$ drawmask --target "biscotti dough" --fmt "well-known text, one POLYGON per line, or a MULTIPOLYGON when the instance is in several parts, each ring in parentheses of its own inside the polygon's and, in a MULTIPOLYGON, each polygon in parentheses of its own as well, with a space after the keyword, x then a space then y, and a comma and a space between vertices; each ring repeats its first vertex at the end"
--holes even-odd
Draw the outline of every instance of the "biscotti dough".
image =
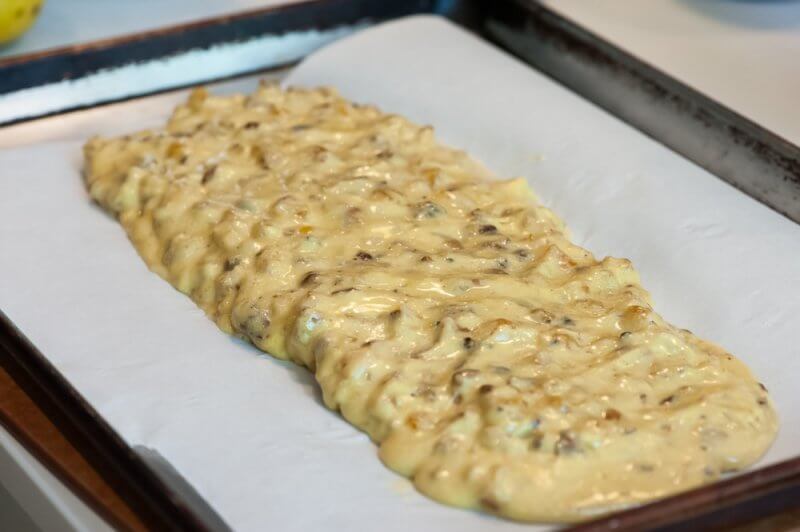
POLYGON ((569 241, 559 218, 539 204, 523 179, 500 181, 464 153, 438 144, 430 127, 420 127, 399 116, 347 102, 330 89, 304 90, 262 86, 254 94, 216 97, 199 90, 174 112, 166 127, 113 139, 93 138, 86 146, 86 181, 92 197, 119 220, 148 266, 192 299, 223 329, 276 356, 310 368, 319 383, 326 403, 380 445, 380 457, 388 467, 412 479, 419 490, 437 500, 521 520, 571 521, 685 490, 750 465, 760 457, 775 437, 778 421, 766 391, 742 363, 718 347, 669 324, 656 313, 629 260, 609 258, 599 260, 569 241))

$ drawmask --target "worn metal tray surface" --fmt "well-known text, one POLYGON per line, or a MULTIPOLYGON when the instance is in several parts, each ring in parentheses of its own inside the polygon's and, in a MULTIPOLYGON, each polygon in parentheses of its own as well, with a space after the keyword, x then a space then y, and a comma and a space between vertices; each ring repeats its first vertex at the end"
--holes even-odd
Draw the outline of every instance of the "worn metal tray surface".
POLYGON ((434 0, 405 0, 386 2, 379 0, 305 0, 282 5, 273 3, 265 7, 143 32, 25 54, 0 58, 0 125, 175 88, 277 67, 295 62, 318 47, 373 23, 409 14, 434 11, 438 3, 434 0))

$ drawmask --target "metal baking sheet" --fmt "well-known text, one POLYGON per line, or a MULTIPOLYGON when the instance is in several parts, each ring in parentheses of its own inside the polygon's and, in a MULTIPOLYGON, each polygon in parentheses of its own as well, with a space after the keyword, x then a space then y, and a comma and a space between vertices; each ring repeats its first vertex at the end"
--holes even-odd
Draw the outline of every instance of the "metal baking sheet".
MULTIPOLYGON (((308 83, 333 82, 349 96, 381 104, 385 107, 436 125, 446 141, 469 149, 502 175, 530 175, 537 191, 567 220, 580 243, 601 254, 609 251, 633 257, 666 317, 684 316, 683 323, 741 355, 761 375, 766 375, 775 358, 747 358, 746 350, 780 355, 790 329, 794 302, 781 303, 778 290, 756 295, 752 311, 779 309, 779 316, 757 318, 729 295, 718 283, 729 284, 758 272, 760 264, 740 264, 739 272, 727 272, 725 259, 741 256, 741 250, 760 251, 786 266, 767 265, 769 285, 796 286, 797 279, 788 268, 796 248, 790 245, 798 227, 714 179, 706 173, 518 63, 512 61, 476 39, 438 21, 416 19, 366 33, 325 50, 300 67, 291 79, 308 83), (662 249, 648 248, 625 217, 634 215, 640 225, 650 221, 658 231, 661 246, 681 245, 675 256, 662 249), (748 331, 777 333, 763 345, 754 345, 739 328, 748 331), (740 250, 730 256, 710 257, 711 263, 700 264, 697 257, 723 252, 730 246, 740 250), (467 59, 479 62, 482 76, 477 80, 473 71, 456 67, 467 59), (671 204, 663 188, 668 177, 672 193, 688 195, 671 204), (365 50, 380 52, 385 61, 379 65, 367 58, 365 50), (613 206, 628 193, 635 201, 625 209, 613 206), (700 290, 710 301, 684 299, 700 290), (653 203, 669 207, 666 213, 653 210, 653 203), (725 302, 725 309, 713 309, 713 301, 725 302), (734 208, 739 218, 723 216, 734 208), (709 210, 709 197, 717 198, 709 210), (598 145, 597 136, 607 140, 598 145), (505 80, 501 88, 495 80, 505 80)), ((63 243, 64 234, 48 235, 47 224, 22 229, 6 223, 1 237, 15 242, 37 230, 36 235, 55 245, 48 251, 60 251, 72 267, 68 273, 88 275, 79 268, 81 255, 95 257, 94 248, 109 254, 104 260, 123 260, 117 264, 134 286, 120 288, 116 275, 104 289, 124 289, 127 296, 137 296, 144 286, 146 297, 154 297, 176 312, 169 317, 151 300, 143 308, 123 309, 126 327, 120 330, 119 318, 100 334, 76 318, 92 319, 92 312, 65 313, 58 325, 59 334, 42 326, 45 309, 24 307, 36 293, 16 293, 9 284, 2 284, 2 306, 49 357, 67 356, 60 369, 130 443, 143 443, 157 449, 174 463, 194 455, 168 436, 174 428, 168 424, 144 433, 139 423, 152 427, 152 421, 138 421, 122 411, 132 407, 150 415, 163 416, 149 395, 144 405, 126 404, 126 391, 140 398, 141 394, 131 382, 136 365, 118 369, 119 358, 108 359, 108 352, 141 352, 143 347, 126 345, 125 337, 139 338, 148 330, 162 330, 165 335, 145 346, 161 354, 153 363, 170 354, 182 361, 179 383, 188 385, 191 379, 183 374, 199 363, 197 355, 217 371, 224 370, 221 356, 243 363, 239 352, 247 354, 247 365, 255 358, 250 348, 211 339, 221 336, 181 295, 173 293, 143 268, 116 226, 94 210, 66 217, 58 227, 82 238, 63 243), (73 330, 103 337, 106 365, 89 365, 79 352, 86 334, 75 335, 73 330), (188 316, 187 325, 203 340, 196 350, 181 345, 173 328, 175 317, 188 316), (105 380, 116 373, 126 378, 110 395, 99 389, 105 380), (93 241, 94 218, 100 221, 104 235, 93 241), (13 295, 18 316, 5 304, 13 295), (231 353, 202 353, 210 348, 231 353), (88 244, 86 255, 74 253, 88 244), (166 453, 153 440, 173 450, 166 453), (179 354, 182 349, 190 350, 192 356, 179 354), (162 343, 175 350, 164 353, 162 343)), ((38 147, 5 153, 29 180, 56 198, 52 213, 58 213, 66 197, 80 198, 78 142, 38 147), (66 169, 57 175, 40 164, 51 166, 53 160, 68 161, 66 169)), ((404 508, 397 523, 405 525, 426 512, 429 504, 448 515, 446 523, 461 524, 459 515, 477 519, 482 529, 515 525, 451 510, 419 498, 420 507, 404 508)), ((792 399, 786 376, 797 369, 790 365, 782 374, 773 368, 766 380, 781 406, 792 399)), ((27 259, 1 262, 5 279, 33 274, 27 259)), ((77 290, 61 300, 71 309, 82 300, 79 289, 88 286, 57 283, 56 290, 77 290)), ((781 436, 784 444, 767 459, 778 460, 798 441, 790 426, 789 441, 785 429, 781 436)), ((178 470, 202 492, 220 488, 191 478, 208 472, 188 472, 177 463, 178 470)), ((127 130, 136 124, 108 123, 108 117, 98 119, 98 128, 127 130)), ((17 198, 14 204, 4 210, 20 214, 36 207, 17 198)), ((115 299, 96 287, 90 292, 104 304, 115 299)), ((427 519, 419 526, 440 527, 445 521, 427 519)), ((262 376, 263 368, 282 365, 261 363, 250 369, 262 376)), ((202 392, 219 399, 218 391, 204 387, 202 392)), ((92 269, 88 280, 96 284, 99 272, 92 269)), ((208 406, 209 398, 196 396, 192 399, 208 406)), ((360 452, 374 462, 367 444, 360 452)), ((137 297, 122 297, 126 303, 137 302, 137 297)), ((153 374, 162 387, 169 383, 153 374)), ((0 185, 12 186, 5 175, 0 185)), ((244 402, 246 413, 254 403, 244 402)), ((148 373, 158 369, 145 364, 148 373)), ((276 501, 276 507, 291 508, 276 501)), ((88 351, 98 346, 84 345, 88 351)), ((206 495, 213 505, 216 498, 206 495)))
POLYGON ((522 0, 505 0, 482 4, 483 11, 480 24, 488 36, 538 69, 734 186, 800 224, 800 148, 667 74, 618 48, 543 4, 522 0))
POLYGON ((263 7, 181 24, 22 55, 0 58, 0 126, 65 111, 266 69, 293 63, 324 44, 376 22, 410 14, 433 11, 435 2, 431 0, 403 0, 388 2, 381 0, 298 0, 291 2, 272 0, 263 7))

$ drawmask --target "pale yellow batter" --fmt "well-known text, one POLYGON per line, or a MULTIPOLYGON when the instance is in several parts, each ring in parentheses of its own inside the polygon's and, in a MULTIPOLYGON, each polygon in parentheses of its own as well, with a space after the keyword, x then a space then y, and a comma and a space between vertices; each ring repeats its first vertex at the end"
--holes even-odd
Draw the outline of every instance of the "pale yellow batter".
POLYGON ((766 392, 743 364, 721 349, 667 323, 655 312, 629 260, 609 258, 600 261, 567 240, 562 223, 537 201, 522 179, 498 181, 466 154, 437 144, 430 127, 419 127, 398 116, 347 102, 330 89, 284 91, 267 85, 250 96, 213 97, 200 90, 176 110, 167 127, 110 140, 95 138, 86 146, 86 180, 92 197, 118 218, 148 265, 201 306, 224 331, 246 338, 262 350, 310 368, 322 388, 326 404, 379 443, 381 459, 432 498, 453 505, 476 508, 519 520, 571 521, 656 498, 707 482, 755 462, 777 434, 777 418, 766 392))

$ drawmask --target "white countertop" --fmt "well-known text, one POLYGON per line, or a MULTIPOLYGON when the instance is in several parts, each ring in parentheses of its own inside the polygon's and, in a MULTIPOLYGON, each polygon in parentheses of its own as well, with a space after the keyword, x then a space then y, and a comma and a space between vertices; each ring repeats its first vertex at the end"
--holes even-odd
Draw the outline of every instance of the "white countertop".
POLYGON ((84 531, 102 532, 111 531, 110 527, 79 499, 42 465, 0 425, 0 530, 25 532, 37 530, 84 531))
POLYGON ((99 40, 191 22, 236 12, 298 2, 302 0, 166 0, 107 1, 97 0, 46 0, 38 19, 32 28, 20 38, 5 46, 0 46, 0 59, 60 47, 99 40))

